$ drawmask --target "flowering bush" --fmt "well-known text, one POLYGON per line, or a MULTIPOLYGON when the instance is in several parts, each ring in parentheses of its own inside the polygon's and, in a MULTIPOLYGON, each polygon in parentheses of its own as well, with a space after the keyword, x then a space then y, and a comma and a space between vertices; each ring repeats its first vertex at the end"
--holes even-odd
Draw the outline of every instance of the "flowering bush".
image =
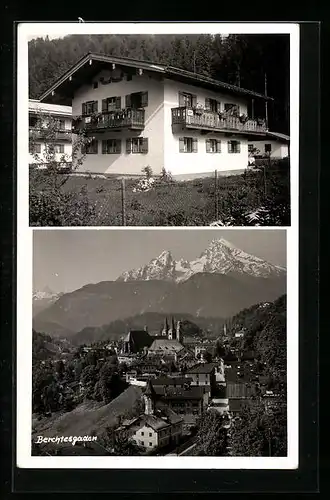
POLYGON ((154 186, 155 180, 154 178, 150 177, 151 178, 140 179, 137 185, 133 190, 134 194, 136 192, 144 192, 148 191, 154 186))

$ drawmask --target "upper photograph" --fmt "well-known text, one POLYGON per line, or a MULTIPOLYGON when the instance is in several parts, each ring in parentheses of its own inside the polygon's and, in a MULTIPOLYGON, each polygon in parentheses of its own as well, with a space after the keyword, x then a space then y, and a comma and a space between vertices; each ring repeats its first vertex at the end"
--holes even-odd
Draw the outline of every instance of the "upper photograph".
POLYGON ((290 34, 197 34, 66 34, 55 36, 28 36, 29 106, 29 226, 290 226, 290 34))

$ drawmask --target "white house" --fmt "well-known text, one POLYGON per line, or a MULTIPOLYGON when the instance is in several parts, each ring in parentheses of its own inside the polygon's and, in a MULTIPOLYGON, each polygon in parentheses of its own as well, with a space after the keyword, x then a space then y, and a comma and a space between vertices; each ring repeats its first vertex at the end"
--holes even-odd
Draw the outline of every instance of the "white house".
POLYGON ((46 148, 50 146, 50 142, 46 135, 50 135, 48 123, 52 123, 51 127, 54 128, 55 135, 52 135, 51 140, 57 142, 53 143, 55 156, 56 161, 60 162, 64 154, 67 161, 71 161, 72 147, 72 110, 71 106, 52 104, 41 102, 37 100, 29 99, 29 164, 43 163, 47 163, 47 157, 46 148))
POLYGON ((182 177, 216 171, 220 174, 239 173, 248 166, 248 139, 261 140, 267 137, 267 125, 263 118, 252 119, 248 117, 248 108, 253 100, 272 100, 272 98, 210 78, 173 67, 130 59, 89 53, 78 62, 49 88, 39 99, 44 102, 72 107, 73 131, 86 130, 92 140, 86 150, 86 158, 81 169, 92 173, 107 174, 140 175, 143 168, 149 165, 155 175, 161 174, 163 168, 174 176, 182 177))
POLYGON ((281 159, 285 158, 289 156, 290 138, 288 135, 283 134, 269 131, 266 138, 263 140, 249 140, 248 147, 251 154, 255 157, 267 157, 269 156, 274 159, 281 159))

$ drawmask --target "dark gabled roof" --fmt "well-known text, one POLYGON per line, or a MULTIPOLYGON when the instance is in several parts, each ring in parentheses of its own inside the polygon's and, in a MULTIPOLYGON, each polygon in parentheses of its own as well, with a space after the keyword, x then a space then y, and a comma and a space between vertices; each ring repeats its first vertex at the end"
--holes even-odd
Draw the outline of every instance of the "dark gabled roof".
POLYGON ((170 408, 166 406, 165 406, 160 409, 157 409, 155 412, 156 417, 159 413, 162 417, 163 418, 167 418, 169 423, 172 424, 172 425, 183 421, 183 418, 181 417, 170 408))
POLYGON ((94 53, 88 53, 53 83, 53 85, 40 96, 40 101, 44 101, 47 97, 52 101, 52 92, 62 86, 62 92, 61 97, 53 99, 54 102, 60 100, 62 105, 67 100, 72 97, 74 89, 80 87, 87 78, 91 78, 109 64, 117 64, 123 66, 150 71, 162 75, 167 78, 188 83, 215 90, 224 90, 230 94, 236 94, 260 98, 266 100, 273 100, 273 98, 252 91, 201 75, 178 68, 148 61, 144 61, 127 58, 94 53), (69 80, 74 74, 78 75, 76 79, 69 80))
POLYGON ((189 389, 185 389, 171 386, 167 387, 163 386, 155 386, 154 389, 158 397, 166 399, 202 399, 204 394, 204 389, 200 386, 190 386, 189 389))
POLYGON ((150 380, 151 379, 149 379, 146 386, 145 395, 152 397, 154 397, 156 394, 155 390, 150 380))
POLYGON ((144 348, 145 347, 149 347, 152 343, 152 339, 146 330, 131 330, 126 336, 124 339, 124 342, 128 342, 132 345, 131 346, 136 352, 144 348))
POLYGON ((290 142, 290 136, 277 132, 267 131, 266 135, 270 137, 273 137, 277 139, 281 140, 285 142, 290 142))
POLYGON ((193 379, 186 377, 159 377, 155 379, 154 378, 152 382, 154 386, 158 385, 159 386, 165 385, 167 386, 171 386, 187 384, 193 379))
POLYGON ((211 363, 201 363, 194 366, 187 370, 186 374, 199 374, 197 373, 206 374, 210 373, 215 369, 216 365, 217 364, 211 363))

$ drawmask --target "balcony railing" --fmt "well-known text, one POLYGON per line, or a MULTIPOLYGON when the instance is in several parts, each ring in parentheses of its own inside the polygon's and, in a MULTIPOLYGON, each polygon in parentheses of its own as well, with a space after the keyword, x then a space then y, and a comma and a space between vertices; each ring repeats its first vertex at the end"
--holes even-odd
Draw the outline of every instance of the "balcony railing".
POLYGON ((57 141, 71 141, 72 139, 72 134, 71 130, 59 130, 52 132, 50 130, 46 129, 38 129, 30 126, 29 131, 29 135, 30 139, 46 141, 52 140, 57 141))
POLYGON ((267 132, 266 121, 262 119, 247 119, 245 122, 238 117, 232 116, 222 116, 219 114, 214 112, 202 110, 197 111, 186 107, 178 107, 176 108, 172 108, 172 125, 180 125, 190 129, 211 130, 228 132, 233 131, 246 133, 267 132))
POLYGON ((137 130, 143 130, 145 125, 145 109, 124 109, 122 110, 103 112, 95 115, 78 117, 73 120, 73 131, 83 129, 95 132, 100 131, 105 131, 109 129, 119 131, 124 129, 137 130))

